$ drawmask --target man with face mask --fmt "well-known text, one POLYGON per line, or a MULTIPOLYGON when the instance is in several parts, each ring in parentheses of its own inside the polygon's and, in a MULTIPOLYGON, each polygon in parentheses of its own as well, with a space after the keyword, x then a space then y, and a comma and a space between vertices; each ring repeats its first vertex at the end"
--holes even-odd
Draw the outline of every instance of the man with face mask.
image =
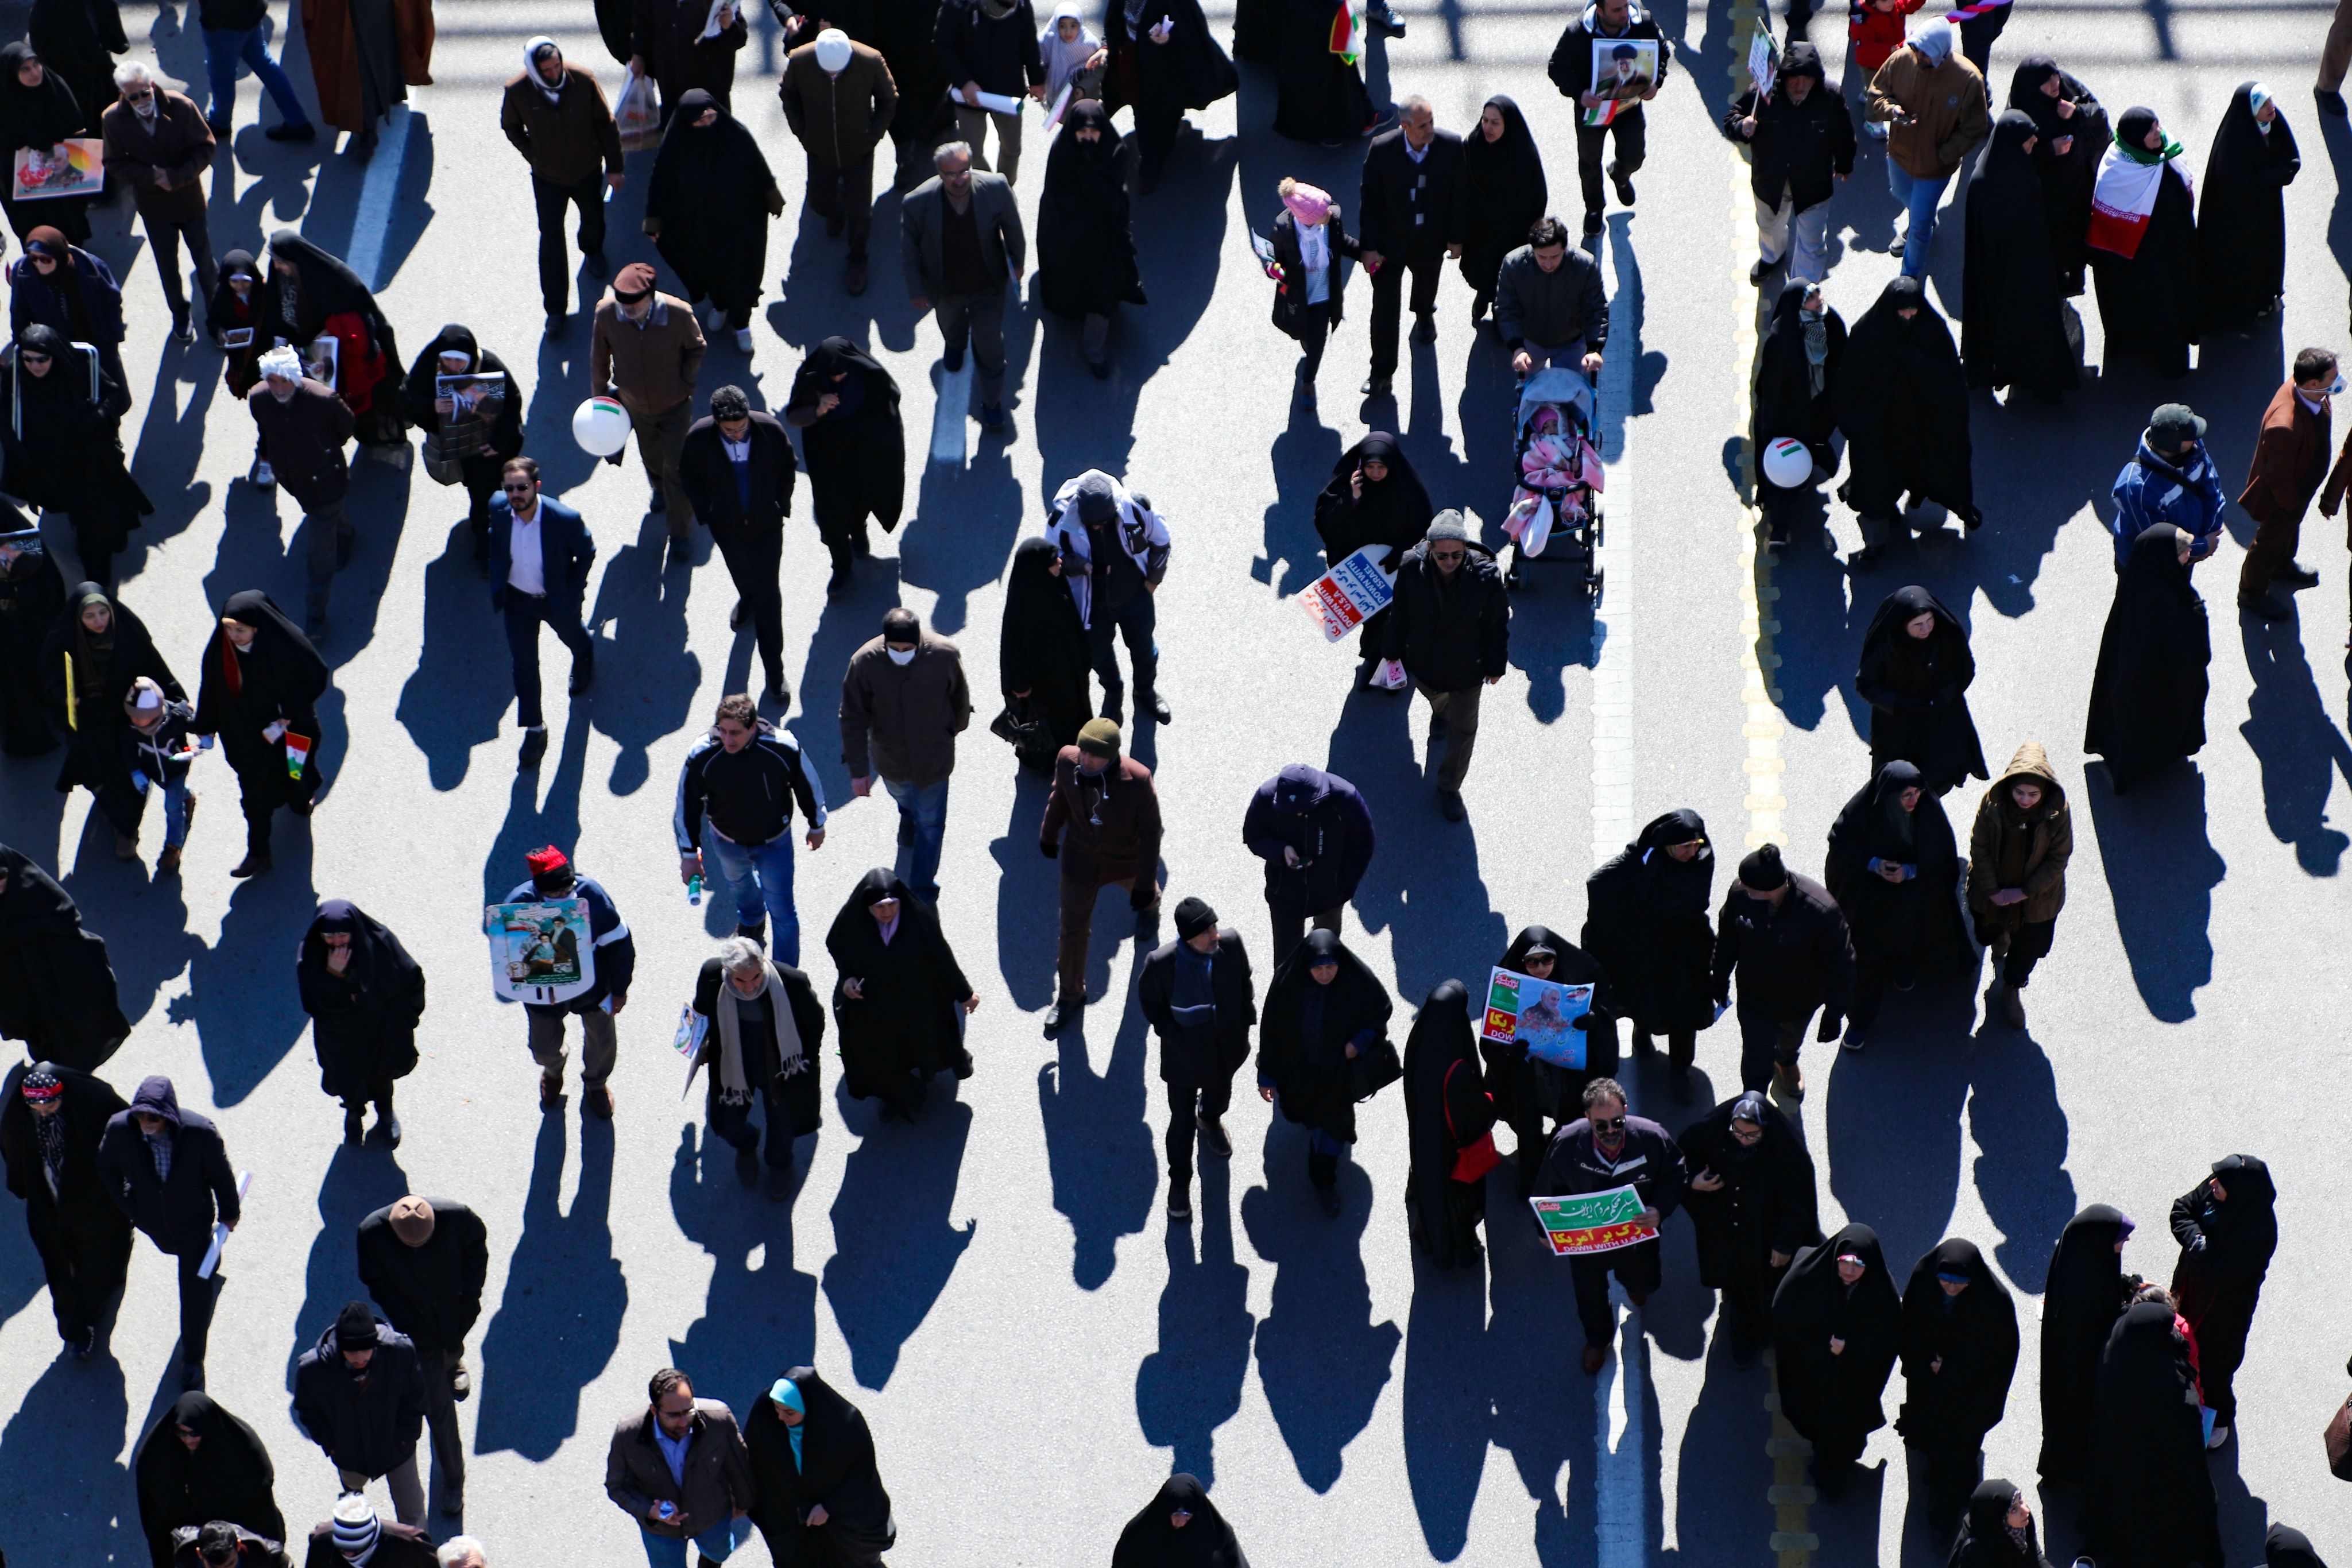
POLYGON ((880 634, 854 653, 844 675, 840 713, 844 761, 857 798, 870 795, 877 774, 899 810, 898 874, 918 896, 935 905, 939 895, 938 876, 956 736, 969 727, 972 704, 957 645, 925 631, 913 612, 901 607, 886 613, 880 634))
POLYGON ((1077 1019, 1086 1003, 1085 980, 1094 909, 1101 887, 1126 889, 1139 928, 1154 917, 1160 897, 1158 870, 1163 826, 1150 769, 1132 758, 1120 756, 1120 727, 1108 718, 1096 718, 1082 727, 1077 744, 1061 750, 1041 829, 1040 852, 1061 862, 1057 997, 1045 1017, 1045 1033, 1051 1039, 1077 1019))
POLYGON ((848 256, 845 285, 849 295, 861 295, 866 285, 875 148, 891 125, 898 97, 890 71, 878 51, 834 26, 787 54, 778 89, 788 124, 807 155, 807 203, 825 222, 828 238, 847 233, 848 256))
POLYGON ((356 536, 344 503, 350 488, 350 471, 343 449, 354 432, 354 416, 332 386, 307 377, 300 356, 290 347, 277 347, 261 357, 262 382, 246 399, 260 434, 260 459, 256 467, 257 484, 283 484, 303 508, 309 543, 305 632, 315 642, 323 635, 331 577, 350 559, 356 536))
POLYGON ((1786 259, 1789 277, 1818 282, 1825 277, 1829 204, 1837 185, 1851 175, 1856 148, 1852 119, 1840 89, 1827 84, 1817 48, 1809 42, 1794 42, 1786 47, 1774 89, 1759 101, 1753 88, 1735 99, 1721 123, 1726 139, 1752 148, 1751 183, 1760 252, 1750 270, 1750 282, 1760 286, 1771 268, 1786 259))

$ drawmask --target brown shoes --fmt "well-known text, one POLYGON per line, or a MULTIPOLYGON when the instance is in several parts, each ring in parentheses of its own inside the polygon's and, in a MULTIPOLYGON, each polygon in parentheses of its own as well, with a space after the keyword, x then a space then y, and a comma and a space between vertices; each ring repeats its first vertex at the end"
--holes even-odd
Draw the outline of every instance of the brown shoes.
POLYGON ((556 1108, 561 1105, 563 1096, 561 1078, 543 1070, 540 1082, 540 1100, 543 1111, 556 1108))
POLYGON ((1801 1100, 1804 1092, 1804 1083, 1801 1068, 1794 1062, 1783 1063, 1776 1062, 1774 1066, 1774 1085, 1785 1099, 1801 1100))
POLYGON ((604 1085, 585 1086, 583 1092, 583 1109, 587 1114, 608 1121, 614 1117, 614 1103, 609 1089, 604 1085))

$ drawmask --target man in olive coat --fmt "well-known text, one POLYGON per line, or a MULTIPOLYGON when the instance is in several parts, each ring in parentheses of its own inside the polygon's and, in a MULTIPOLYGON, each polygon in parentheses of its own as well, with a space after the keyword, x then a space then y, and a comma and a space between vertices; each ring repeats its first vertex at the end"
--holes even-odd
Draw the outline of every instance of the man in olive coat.
POLYGON ((867 246, 871 225, 874 151, 894 120, 898 99, 896 83, 878 51, 830 26, 787 55, 778 89, 788 124, 803 147, 808 165, 807 202, 825 221, 828 238, 847 233, 848 253, 845 287, 849 295, 862 294, 867 283, 867 246))

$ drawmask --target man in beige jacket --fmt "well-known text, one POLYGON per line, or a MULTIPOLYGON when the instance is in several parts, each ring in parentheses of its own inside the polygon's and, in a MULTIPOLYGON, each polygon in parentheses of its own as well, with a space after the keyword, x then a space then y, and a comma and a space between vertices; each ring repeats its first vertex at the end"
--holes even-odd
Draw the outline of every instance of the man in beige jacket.
POLYGON ((1948 23, 1938 18, 1917 26, 1906 47, 1890 56, 1874 76, 1866 93, 1866 119, 1890 125, 1887 162, 1890 189, 1909 214, 1906 232, 1891 248, 1903 258, 1902 274, 1916 278, 1927 275, 1937 206, 1948 181, 1990 131, 1985 81, 1975 67, 1955 51, 1956 34, 1948 23))
POLYGON ((591 387, 593 395, 616 397, 628 413, 652 488, 649 509, 666 516, 669 543, 666 566, 685 565, 692 507, 678 469, 685 441, 693 419, 693 395, 707 341, 687 302, 655 290, 655 270, 649 263, 635 263, 619 269, 610 297, 596 306, 592 340, 591 387))
POLYGON ((852 296, 862 294, 867 283, 867 244, 871 223, 874 149, 895 118, 898 95, 889 69, 877 51, 830 27, 788 54, 777 89, 790 127, 803 146, 808 166, 807 201, 811 208, 825 219, 827 237, 838 237, 846 227, 849 247, 845 287, 852 296))

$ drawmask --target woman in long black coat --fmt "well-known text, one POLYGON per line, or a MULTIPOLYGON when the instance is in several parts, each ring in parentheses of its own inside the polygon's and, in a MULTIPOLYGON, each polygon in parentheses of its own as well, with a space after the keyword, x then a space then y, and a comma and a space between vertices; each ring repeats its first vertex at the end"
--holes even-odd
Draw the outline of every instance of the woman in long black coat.
POLYGON ((1556 1124, 1582 1117, 1582 1091, 1594 1078, 1615 1078, 1621 1065, 1615 997, 1609 974, 1593 956, 1544 925, 1525 926, 1496 961, 1498 967, 1569 986, 1591 984, 1595 988, 1589 1011, 1574 1025, 1585 1037, 1585 1065, 1580 1071, 1530 1056, 1524 1043, 1480 1040, 1478 1048, 1486 1066, 1486 1085, 1494 1096, 1496 1116, 1513 1129, 1519 1190, 1523 1197, 1532 1195, 1556 1124))
POLYGON ((962 1016, 977 1009, 979 999, 960 968, 931 907, 919 901, 890 870, 877 866, 859 879, 829 930, 826 944, 838 975, 831 1003, 838 1030, 846 1092, 856 1098, 880 1098, 883 1116, 912 1117, 924 1103, 929 1077, 943 1071, 968 1079, 974 1064, 962 1041, 962 1016))
POLYGON ((2105 340, 2106 373, 2112 374, 2124 354, 2144 354, 2159 376, 2172 379, 2188 373, 2189 345, 2198 340, 2205 306, 2192 196, 2187 178, 2174 162, 2183 149, 2167 139, 2154 110, 2136 106, 2121 115, 2102 164, 2163 165, 2156 178, 2154 204, 2129 255, 2092 243, 2088 251, 2105 340))
POLYGON ((2229 1155, 2212 1165, 2209 1177, 2173 1203, 2169 1216, 2172 1233, 2181 1248, 2171 1286, 2178 1309, 2195 1336, 2205 1406, 2215 1412, 2215 1439, 2223 1438, 2237 1421, 2233 1378, 2243 1359, 2251 1323, 2278 1239, 2274 1187, 2265 1163, 2252 1155, 2229 1155))
POLYGON ((274 1497, 274 1466, 255 1429, 198 1390, 181 1394, 140 1442, 133 1463, 141 1527, 147 1537, 154 1568, 172 1568, 176 1562, 172 1539, 173 1531, 222 1519, 274 1542, 286 1542, 285 1521, 274 1497))
POLYGON ((1898 1356, 1902 1305, 1884 1260, 1875 1233, 1867 1226, 1851 1223, 1822 1244, 1800 1252, 1773 1298, 1772 1319, 1781 1412, 1796 1430, 1812 1443, 1815 1484, 1825 1498, 1835 1499, 1847 1485, 1870 1433, 1884 1425, 1883 1391, 1898 1356))
POLYGON ((2292 130, 2268 92, 2252 81, 2235 88, 2211 144, 2198 200, 2197 235, 2206 328, 2233 328, 2274 311, 2284 292, 2285 246, 2283 191, 2300 172, 2300 152, 2292 130))
MULTIPOLYGON (((1372 431, 1340 455, 1314 505, 1313 520, 1328 565, 1334 566, 1368 544, 1384 546, 1388 553, 1376 564, 1393 571, 1406 550, 1420 543, 1435 512, 1427 492, 1395 436, 1385 431, 1372 431)), ((1384 608, 1366 620, 1360 629, 1360 674, 1368 675, 1377 658, 1389 612, 1384 608)))
POLYGON ((79 1071, 95 1072, 130 1033, 103 938, 83 928, 76 903, 47 872, 21 852, 0 843, 0 1037, 24 1041, 33 1061, 52 1061, 79 1071))
MULTIPOLYGON (((1118 0, 1108 7, 1104 25, 1105 46, 1110 56, 1103 75, 1102 103, 1107 115, 1128 104, 1134 107, 1140 190, 1148 195, 1156 188, 1187 110, 1202 110, 1238 90, 1238 71, 1211 32, 1197 0, 1118 0), (1162 17, 1170 23, 1163 41, 1155 33, 1162 17)), ((1236 50, 1241 47, 1243 16, 1235 17, 1236 50)))
POLYGON ((654 164, 643 227, 683 285, 689 302, 698 307, 706 298, 738 336, 738 348, 748 353, 751 314, 762 291, 770 219, 783 212, 784 200, 756 140, 709 91, 698 88, 683 94, 667 129, 654 164))
POLYGON ((1459 980, 1445 980, 1430 993, 1411 1028, 1403 1060, 1410 1161, 1404 1199, 1410 1237, 1439 1269, 1475 1263, 1479 1255, 1477 1231, 1485 1214, 1486 1175, 1498 1161, 1492 1134, 1497 1107, 1486 1087, 1465 988, 1459 980))
POLYGON ((184 702, 184 693, 138 617, 92 581, 76 586, 66 610, 50 629, 40 655, 44 698, 51 727, 68 742, 55 787, 62 794, 79 786, 89 789, 115 833, 117 858, 135 860, 137 833, 145 799, 131 782, 125 700, 141 676, 152 680, 170 702, 184 702))
POLYGON ((1976 1486, 1970 1497, 1948 1563, 1948 1568, 2051 1568, 2040 1546, 2037 1523, 2018 1486, 2005 1479, 1990 1479, 1976 1486))
POLYGON ((2158 523, 2143 531, 2131 545, 2105 622, 2088 706, 2084 750, 2105 758, 2114 790, 2120 795, 2172 762, 2195 755, 2205 744, 2204 708, 2209 688, 2210 632, 2204 604, 2191 582, 2188 561, 2189 537, 2171 524, 2158 523))
POLYGON ((1341 1209, 1337 1186, 1339 1157, 1357 1140, 1354 1062, 1384 1039, 1393 1003, 1379 979, 1340 940, 1336 932, 1312 930, 1274 972, 1260 1020, 1258 1071, 1262 1096, 1274 1102, 1286 1119, 1307 1129, 1309 1178, 1326 1215, 1336 1217, 1341 1209))
POLYGON ((100 137, 100 116, 120 96, 112 78, 116 57, 130 49, 117 0, 35 0, 27 22, 26 39, 47 66, 68 85, 84 117, 79 136, 100 137))
POLYGON ((439 433, 448 411, 442 409, 437 378, 447 374, 503 375, 507 384, 495 418, 481 431, 474 450, 460 454, 461 482, 469 500, 468 520, 477 562, 488 559, 488 507, 499 493, 504 462, 521 454, 523 444, 521 426, 522 401, 520 386, 498 355, 481 348, 471 329, 459 323, 446 324, 412 364, 403 390, 409 423, 424 432, 439 433), (465 361, 463 367, 455 371, 441 362, 444 355, 465 361))
POLYGON ((1888 283, 1876 302, 1854 324, 1834 387, 1839 425, 1846 435, 1849 481, 1838 493, 1862 519, 1865 547, 1853 562, 1867 567, 1895 529, 1903 496, 1941 503, 1971 531, 1983 520, 1974 503, 1969 388, 1948 324, 1927 300, 1920 280, 1900 276, 1888 283))
POLYGON ((2326 1568, 2304 1532, 2281 1524, 2273 1523, 2267 1532, 2264 1544, 2265 1568, 2326 1568))
POLYGON ((1088 99, 1070 105, 1051 150, 1037 217, 1035 291, 1038 302, 1060 316, 1083 318, 1083 351, 1097 379, 1108 377, 1105 349, 1112 318, 1121 303, 1148 304, 1138 273, 1127 186, 1132 153, 1112 127, 1103 104, 1088 99))
POLYGON ((1511 251, 1529 242, 1529 231, 1549 211, 1549 188, 1539 149, 1515 99, 1498 93, 1486 100, 1477 127, 1464 138, 1461 272, 1474 292, 1472 323, 1486 316, 1495 298, 1500 264, 1511 251))
POLYGON ((1871 706, 1871 757, 1874 771, 1896 759, 1916 764, 1929 792, 1939 797, 1969 777, 1987 779, 1988 769, 1966 695, 1976 671, 1966 629, 1927 589, 1910 584, 1883 600, 1865 633, 1855 682, 1857 693, 1871 706))
POLYGON ((1666 813, 1645 824, 1636 841, 1589 875, 1582 946, 1609 977, 1614 1012, 1632 1021, 1633 1052, 1647 1056, 1658 1033, 1667 1036, 1673 1092, 1679 1103, 1689 1101, 1696 1033, 1715 1021, 1711 973, 1714 856, 1703 818, 1687 809, 1666 813))
POLYGON ((1900 1356, 1906 1393, 1896 1424, 1906 1444, 1923 1453, 1927 1464, 1931 1518, 1941 1521, 1958 1513, 1976 1478, 1984 1435, 2001 1419, 2021 1349, 2015 1303, 1973 1243, 1953 1237, 1920 1258, 1903 1294, 1900 1356))
POLYGON ((425 976, 392 931, 344 899, 323 901, 298 947, 297 976, 300 1004, 311 1019, 322 1092, 343 1103, 345 1144, 361 1144, 365 1106, 374 1102, 379 1136, 391 1147, 398 1147, 402 1132, 394 1110, 394 1083, 412 1071, 419 1060, 414 1036, 425 1004, 425 976))
MULTIPOLYGON (((63 74, 48 69, 32 43, 20 40, 0 48, 0 166, 13 170, 16 153, 27 148, 46 152, 67 140, 86 135, 85 127, 97 110, 85 109, 63 74)), ((87 213, 93 197, 87 195, 56 196, 21 201, 13 196, 13 181, 0 182, 0 205, 21 243, 37 225, 54 225, 75 245, 87 244, 91 233, 87 213)))
POLYGON ((322 739, 314 707, 331 680, 329 669, 308 639, 265 591, 248 589, 230 596, 222 610, 219 625, 205 645, 194 734, 218 737, 224 754, 239 781, 248 838, 246 858, 229 873, 236 878, 254 875, 269 869, 272 818, 280 806, 307 817, 320 782, 320 756, 322 739), (310 743, 298 772, 288 747, 289 734, 310 743))
POLYGON ((113 581, 113 556, 129 547, 129 535, 154 507, 128 468, 119 438, 120 420, 130 405, 129 394, 100 361, 93 386, 89 361, 48 325, 33 325, 17 337, 0 383, 0 486, 40 510, 69 513, 85 578, 104 585, 113 581))
POLYGON ((1821 1239, 1815 1166, 1802 1139, 1790 1121, 1761 1092, 1749 1092, 1719 1105, 1685 1129, 1679 1138, 1690 1178, 1684 1202, 1694 1226, 1701 1284, 1720 1293, 1719 1332, 1727 1334, 1735 1364, 1748 1365, 1769 1326, 1771 1303, 1796 1253, 1821 1239))
POLYGON ((2088 1552, 2096 1561, 2140 1568, 2187 1568, 2224 1562, 2218 1527, 2216 1497, 2205 1453, 2196 1378, 2188 1348, 2176 1333, 2173 1308, 2159 1301, 2131 1305, 2116 1322, 2101 1353, 2094 1390, 2081 1522, 2088 1552))
POLYGON ((2048 244, 2047 211, 2034 155, 2039 135, 2031 116, 2012 109, 1999 116, 1967 187, 1961 350, 1970 383, 1979 387, 2011 387, 2048 403, 2077 386, 2077 345, 2069 337, 2058 272, 2048 244))
POLYGON ((41 756, 56 748, 59 741, 48 724, 42 692, 42 649, 64 611, 66 596, 62 574, 35 529, 13 533, 0 532, 0 753, 19 757, 41 756))
POLYGON ((1277 99, 1273 128, 1278 135, 1334 148, 1363 133, 1375 123, 1376 112, 1359 66, 1332 52, 1330 43, 1338 0, 1276 0, 1278 30, 1277 99))
POLYGON ((2134 1226, 2118 1209, 2100 1203, 2084 1208, 2066 1225, 2053 1250, 2044 1287, 2039 1353, 2042 1435, 2037 1469, 2047 1480, 2079 1481, 2084 1478, 2088 1455, 2091 1401, 2100 1352, 2126 1300, 2120 1254, 2134 1226))
POLYGON ((1089 645, 1054 541, 1033 535, 1016 547, 1009 570, 1000 640, 1000 683, 1006 704, 1025 703, 1031 715, 1044 722, 1056 749, 1076 744, 1079 729, 1094 716, 1089 645))
POLYGON ((404 445, 407 428, 396 333, 369 287, 347 263, 287 227, 268 235, 268 275, 262 287, 261 324, 257 340, 264 350, 279 338, 299 350, 328 331, 330 320, 339 317, 355 317, 339 331, 335 389, 353 413, 356 437, 367 445, 404 445))
POLYGON ((2087 254, 2085 241, 2096 171, 2112 137, 2105 110, 2081 79, 2061 69, 2049 56, 2029 55, 2013 72, 2007 108, 2028 114, 2037 130, 2032 159, 2040 173, 2050 251, 2062 295, 2072 299, 2083 293, 2087 254))
POLYGON ((892 1504, 882 1481, 871 1432, 861 1411, 821 1378, 813 1366, 795 1366, 755 1400, 743 1428, 756 1500, 751 1513, 776 1564, 803 1568, 874 1568, 896 1542, 892 1504))
POLYGON ((871 355, 841 336, 824 339, 806 357, 796 372, 782 417, 800 433, 803 465, 810 479, 816 527, 832 557, 833 575, 828 594, 843 592, 851 585, 854 559, 871 555, 867 531, 869 517, 888 533, 896 528, 902 510, 905 476, 905 442, 897 382, 871 355))
POLYGON ((1798 495, 1813 490, 1814 481, 1810 473, 1801 486, 1786 487, 1774 484, 1764 471, 1763 455, 1771 441, 1786 437, 1804 442, 1812 459, 1814 472, 1834 474, 1838 460, 1831 441, 1838 424, 1837 394, 1849 340, 1843 319, 1826 305, 1819 282, 1793 277, 1784 284, 1758 357, 1751 407, 1750 446, 1756 456, 1756 495, 1774 543, 1786 543, 1798 495))
POLYGON ((1110 1568, 1249 1568, 1247 1560, 1232 1527, 1222 1516, 1197 1478, 1186 1472, 1171 1476, 1155 1496, 1122 1530, 1113 1553, 1110 1568))
POLYGON ((1874 780, 1852 796, 1830 831, 1823 881, 1847 921, 1855 950, 1856 977, 1843 1044, 1847 1051, 1862 1050, 1876 1019, 1887 980, 1906 990, 1917 979, 1939 977, 1972 954, 1957 895, 1961 872, 1952 831, 1939 800, 1925 789, 1918 768, 1897 759, 1880 768, 1874 780))

